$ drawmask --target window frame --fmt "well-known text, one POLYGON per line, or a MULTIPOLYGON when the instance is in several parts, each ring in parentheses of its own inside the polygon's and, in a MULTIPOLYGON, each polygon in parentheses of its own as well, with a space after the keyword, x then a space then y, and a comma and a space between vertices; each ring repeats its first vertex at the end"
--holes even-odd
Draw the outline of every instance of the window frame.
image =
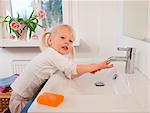
MULTIPOLYGON (((79 28, 78 13, 78 1, 67 0, 66 2, 66 0, 62 0, 62 6, 63 18, 63 22, 64 24, 68 24, 72 26, 75 30, 76 36, 76 40, 74 42, 74 46, 79 46, 80 44, 80 39, 78 35, 79 28)), ((14 41, 13 41, 6 38, 10 35, 9 34, 5 29, 0 28, 1 29, 4 31, 1 33, 2 38, 1 36, 0 39, 0 47, 39 47, 39 45, 40 43, 35 40, 27 41, 23 43, 22 44, 19 40, 17 44, 16 40, 14 44, 14 41)), ((0 5, 3 4, 4 8, 2 8, 6 10, 2 10, 1 9, 0 14, 5 15, 10 15, 11 13, 11 7, 10 0, 3 0, 5 1, 0 1, 0 5), (2 2, 4 3, 1 3, 2 2)))

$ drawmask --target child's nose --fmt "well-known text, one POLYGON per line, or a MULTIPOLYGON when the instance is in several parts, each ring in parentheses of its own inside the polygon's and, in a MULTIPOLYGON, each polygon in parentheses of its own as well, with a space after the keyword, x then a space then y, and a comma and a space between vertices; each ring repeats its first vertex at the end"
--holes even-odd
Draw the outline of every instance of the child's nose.
POLYGON ((67 40, 66 39, 65 44, 68 44, 69 46, 69 40, 67 40))
POLYGON ((67 42, 65 42, 65 45, 69 45, 69 43, 67 42))

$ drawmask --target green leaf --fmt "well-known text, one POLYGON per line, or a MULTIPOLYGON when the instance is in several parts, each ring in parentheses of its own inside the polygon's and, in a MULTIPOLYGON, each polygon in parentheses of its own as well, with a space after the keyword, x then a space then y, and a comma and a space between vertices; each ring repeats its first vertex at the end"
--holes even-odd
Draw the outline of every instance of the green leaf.
POLYGON ((17 21, 21 24, 26 24, 25 20, 22 18, 18 18, 17 21))
POLYGON ((5 20, 4 20, 3 22, 10 22, 5 20))
POLYGON ((37 26, 37 23, 31 22, 30 24, 35 30, 37 26))
POLYGON ((10 21, 12 19, 14 19, 9 16, 6 16, 4 19, 4 21, 10 21), (7 20, 8 18, 9 20, 7 20))
POLYGON ((6 30, 8 33, 8 29, 6 24, 5 28, 6 26, 6 30))
POLYGON ((32 34, 32 30, 30 28, 29 35, 29 39, 30 39, 32 34))
POLYGON ((17 37, 18 38, 22 35, 18 32, 19 31, 12 30, 15 34, 17 37))
POLYGON ((37 24, 33 22, 31 22, 28 27, 29 27, 34 33, 37 26, 37 24))
POLYGON ((42 28, 45 27, 39 24, 36 24, 40 27, 42 28))
POLYGON ((17 13, 17 18, 21 17, 20 16, 18 12, 17 13))
POLYGON ((5 18, 1 16, 0 16, 0 18, 5 18))
POLYGON ((10 25, 13 20, 12 17, 9 22, 9 31, 11 35, 11 32, 12 30, 10 25))
POLYGON ((29 19, 32 18, 32 17, 34 13, 34 9, 29 17, 29 19))
POLYGON ((4 27, 4 22, 2 22, 2 27, 4 27))

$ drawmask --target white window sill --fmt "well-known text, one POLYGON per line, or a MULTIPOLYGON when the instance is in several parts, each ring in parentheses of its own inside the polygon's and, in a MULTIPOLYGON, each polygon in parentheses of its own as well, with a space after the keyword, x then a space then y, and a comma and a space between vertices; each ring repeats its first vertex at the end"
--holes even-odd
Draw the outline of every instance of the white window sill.
POLYGON ((9 48, 14 47, 39 47, 40 43, 39 40, 34 40, 26 41, 16 40, 2 39, 0 41, 0 47, 3 47, 1 48, 5 47, 4 48, 7 47, 9 48))
MULTIPOLYGON (((40 47, 40 41, 38 40, 29 40, 25 41, 19 40, 14 40, 4 39, 0 39, 0 48, 7 48, 22 47, 40 47)), ((74 46, 79 46, 80 44, 80 40, 76 40, 74 43, 74 46)))

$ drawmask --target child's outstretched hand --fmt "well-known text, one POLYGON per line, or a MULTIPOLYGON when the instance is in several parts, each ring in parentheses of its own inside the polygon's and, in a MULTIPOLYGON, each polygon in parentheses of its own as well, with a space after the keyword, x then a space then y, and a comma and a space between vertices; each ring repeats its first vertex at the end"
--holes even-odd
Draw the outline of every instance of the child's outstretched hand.
POLYGON ((111 63, 107 60, 105 60, 99 63, 100 67, 100 69, 112 68, 113 66, 113 64, 109 64, 111 63))
POLYGON ((101 69, 96 70, 89 73, 94 74, 98 71, 101 71, 101 69))
POLYGON ((113 67, 113 64, 109 64, 111 63, 107 61, 109 60, 106 60, 99 63, 100 66, 100 69, 90 72, 91 74, 95 74, 97 71, 101 71, 102 69, 111 68, 113 67))

